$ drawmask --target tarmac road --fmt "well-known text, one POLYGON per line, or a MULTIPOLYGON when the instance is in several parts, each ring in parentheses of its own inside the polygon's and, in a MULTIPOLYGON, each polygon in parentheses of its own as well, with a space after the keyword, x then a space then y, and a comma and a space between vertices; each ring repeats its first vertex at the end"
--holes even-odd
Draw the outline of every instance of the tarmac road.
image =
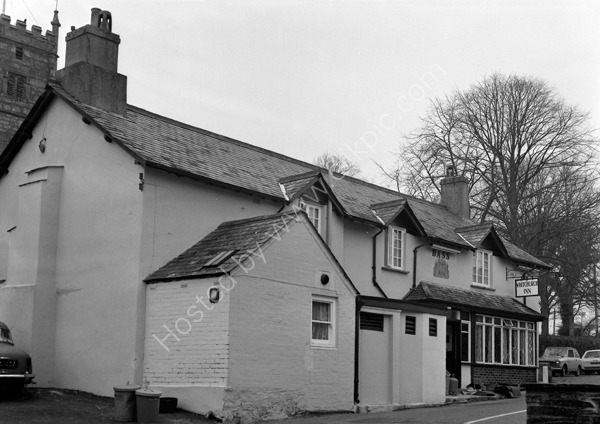
POLYGON ((525 396, 513 399, 504 399, 492 401, 482 401, 448 405, 436 407, 406 409, 385 413, 347 414, 324 415, 317 417, 307 417, 273 421, 268 421, 269 424, 393 424, 408 423, 443 424, 526 424, 526 417, 525 396))

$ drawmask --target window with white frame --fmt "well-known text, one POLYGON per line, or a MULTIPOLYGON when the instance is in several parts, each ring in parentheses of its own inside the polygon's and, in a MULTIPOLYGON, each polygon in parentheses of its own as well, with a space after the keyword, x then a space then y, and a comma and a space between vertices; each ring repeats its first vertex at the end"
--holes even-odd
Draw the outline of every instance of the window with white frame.
POLYGON ((470 313, 468 312, 461 311, 461 361, 466 362, 470 362, 471 356, 470 319, 470 313))
POLYGON ((323 209, 321 205, 318 205, 302 202, 301 207, 306 213, 309 219, 320 234, 322 234, 323 216, 322 209, 323 209))
POLYGON ((481 250, 477 250, 472 254, 474 255, 473 276, 473 284, 481 285, 483 286, 490 287, 491 279, 491 261, 492 253, 488 251, 481 250))
POLYGON ((475 349, 475 362, 482 363, 511 365, 536 366, 536 333, 535 324, 532 322, 521 321, 481 315, 476 315, 475 338, 474 337, 475 349))
POLYGON ((331 347, 335 346, 335 300, 321 297, 314 297, 312 301, 311 332, 311 344, 315 346, 320 346, 331 347))
POLYGON ((406 233, 406 229, 390 226, 387 232, 387 266, 392 268, 404 270, 405 268, 404 257, 406 233))

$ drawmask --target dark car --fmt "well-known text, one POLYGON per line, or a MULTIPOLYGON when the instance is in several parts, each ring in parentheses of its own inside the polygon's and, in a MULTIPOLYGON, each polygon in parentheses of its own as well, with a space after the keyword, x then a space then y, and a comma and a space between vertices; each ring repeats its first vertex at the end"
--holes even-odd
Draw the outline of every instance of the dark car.
POLYGON ((25 352, 15 347, 12 338, 10 330, 7 325, 0 321, 0 388, 4 388, 14 393, 20 393, 26 384, 30 384, 34 377, 32 370, 32 361, 30 356, 25 352))

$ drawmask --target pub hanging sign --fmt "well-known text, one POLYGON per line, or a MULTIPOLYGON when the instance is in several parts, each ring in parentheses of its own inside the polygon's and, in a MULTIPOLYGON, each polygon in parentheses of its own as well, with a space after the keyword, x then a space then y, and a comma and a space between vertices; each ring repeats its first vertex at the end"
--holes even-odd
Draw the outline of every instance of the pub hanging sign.
POLYGON ((538 278, 530 278, 528 279, 517 279, 515 282, 515 287, 516 297, 525 297, 538 296, 539 293, 538 288, 538 278))

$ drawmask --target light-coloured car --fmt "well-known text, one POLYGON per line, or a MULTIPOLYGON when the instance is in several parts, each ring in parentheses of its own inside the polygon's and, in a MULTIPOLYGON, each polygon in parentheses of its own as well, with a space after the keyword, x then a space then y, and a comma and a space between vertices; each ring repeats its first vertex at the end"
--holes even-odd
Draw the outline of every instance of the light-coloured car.
POLYGON ((559 373, 563 376, 571 373, 578 377, 583 372, 582 362, 578 352, 575 348, 567 347, 549 347, 545 349, 543 356, 539 358, 539 366, 548 366, 552 373, 559 373))
POLYGON ((0 388, 4 388, 14 393, 20 393, 26 384, 30 384, 34 378, 32 371, 32 361, 30 356, 25 352, 15 347, 10 330, 6 324, 0 321, 0 388))
POLYGON ((583 373, 587 374, 600 371, 600 350, 587 350, 582 357, 582 363, 583 373))

